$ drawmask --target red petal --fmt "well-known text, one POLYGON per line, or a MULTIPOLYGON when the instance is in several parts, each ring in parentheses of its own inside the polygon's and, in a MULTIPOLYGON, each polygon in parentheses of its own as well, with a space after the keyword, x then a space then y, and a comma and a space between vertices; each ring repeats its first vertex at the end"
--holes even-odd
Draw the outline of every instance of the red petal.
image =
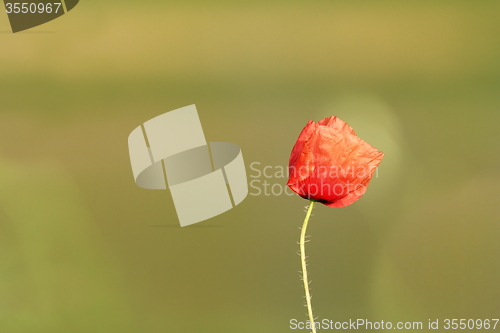
POLYGON ((351 204, 360 198, 365 193, 369 182, 376 168, 382 160, 384 154, 358 137, 350 126, 336 117, 330 117, 322 120, 317 124, 311 121, 305 127, 299 137, 292 151, 289 164, 290 176, 287 185, 295 192, 305 198, 315 200, 332 207, 343 207, 351 204))
POLYGON ((325 118, 319 121, 318 124, 321 125, 326 126, 335 130, 339 132, 343 132, 353 134, 351 135, 356 135, 354 131, 351 126, 350 126, 346 123, 337 117, 335 116, 330 116, 332 117, 325 118))
POLYGON ((294 165, 302 150, 304 146, 304 145, 309 139, 313 133, 317 130, 318 126, 318 124, 317 124, 311 120, 309 120, 309 121, 303 129, 300 134, 296 141, 296 142, 292 150, 289 162, 289 166, 290 166, 294 165))

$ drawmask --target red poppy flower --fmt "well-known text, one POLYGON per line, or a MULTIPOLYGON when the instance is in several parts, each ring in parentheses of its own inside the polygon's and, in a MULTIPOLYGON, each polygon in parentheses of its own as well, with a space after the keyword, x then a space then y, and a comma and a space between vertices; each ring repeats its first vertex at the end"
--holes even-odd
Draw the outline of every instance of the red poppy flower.
POLYGON ((351 204, 360 198, 365 193, 369 182, 376 168, 380 163, 384 154, 358 137, 348 124, 336 117, 332 116, 324 119, 316 123, 310 120, 299 135, 291 154, 289 164, 289 179, 287 185, 296 193, 304 198, 320 202, 331 207, 343 207, 351 204))

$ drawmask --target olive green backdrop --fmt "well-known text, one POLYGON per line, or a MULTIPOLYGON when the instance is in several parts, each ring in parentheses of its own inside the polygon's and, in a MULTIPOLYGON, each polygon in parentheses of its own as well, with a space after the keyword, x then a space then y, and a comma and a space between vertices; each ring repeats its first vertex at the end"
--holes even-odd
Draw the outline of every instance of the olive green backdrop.
POLYGON ((241 146, 250 182, 262 190, 266 180, 277 194, 287 178, 258 176, 253 168, 273 174, 286 164, 295 140, 305 123, 335 114, 350 124, 362 138, 387 154, 363 199, 346 208, 316 207, 308 230, 311 237, 307 247, 315 316, 340 321, 362 318, 378 321, 423 321, 450 318, 498 318, 500 305, 499 221, 500 151, 500 6, 497 1, 254 1, 106 1, 86 0, 58 20, 12 35, 6 15, 0 14, 0 332, 160 333, 169 332, 290 332, 289 319, 306 320, 297 244, 306 201, 294 195, 253 195, 227 213, 191 227, 180 228, 169 192, 144 190, 134 184, 128 156, 127 136, 135 127, 158 114, 196 103, 208 141, 231 141, 241 146))

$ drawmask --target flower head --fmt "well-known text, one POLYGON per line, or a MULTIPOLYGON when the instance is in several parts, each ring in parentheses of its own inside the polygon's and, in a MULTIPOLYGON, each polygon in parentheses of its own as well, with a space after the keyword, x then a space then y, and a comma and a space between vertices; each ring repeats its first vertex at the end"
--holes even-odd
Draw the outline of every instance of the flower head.
POLYGON ((358 137, 348 124, 333 115, 316 123, 310 120, 299 135, 291 154, 289 164, 289 179, 287 185, 296 193, 306 199, 317 201, 331 207, 343 207, 351 204, 360 198, 365 193, 369 182, 376 168, 380 163, 384 154, 358 137))

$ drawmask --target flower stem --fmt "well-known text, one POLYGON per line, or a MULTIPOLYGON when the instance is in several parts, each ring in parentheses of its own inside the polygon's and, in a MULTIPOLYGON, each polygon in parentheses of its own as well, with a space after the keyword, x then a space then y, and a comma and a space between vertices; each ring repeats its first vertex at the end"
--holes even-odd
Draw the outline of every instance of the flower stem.
POLYGON ((308 311, 309 320, 312 328, 312 332, 316 333, 316 329, 314 323, 314 319, 312 311, 310 291, 309 290, 309 283, 308 279, 306 259, 305 250, 305 240, 307 227, 315 201, 311 200, 308 209, 302 228, 301 232, 300 241, 300 253, 301 259, 303 280, 306 300, 308 311))

